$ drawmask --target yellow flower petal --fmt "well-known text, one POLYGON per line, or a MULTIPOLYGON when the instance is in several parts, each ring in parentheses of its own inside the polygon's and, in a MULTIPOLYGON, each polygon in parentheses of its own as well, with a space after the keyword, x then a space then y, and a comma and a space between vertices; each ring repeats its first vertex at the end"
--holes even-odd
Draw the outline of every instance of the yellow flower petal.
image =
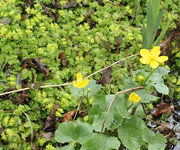
POLYGON ((162 63, 168 60, 168 57, 166 56, 159 56, 161 57, 157 57, 159 58, 157 59, 159 63, 162 63))
POLYGON ((86 87, 89 82, 89 80, 87 79, 83 79, 83 77, 81 73, 77 73, 76 76, 77 79, 74 81, 72 83, 73 86, 78 88, 82 88, 86 87))
POLYGON ((161 51, 160 50, 160 46, 156 46, 152 48, 154 49, 151 50, 151 55, 154 57, 158 57, 160 55, 161 51))
POLYGON ((75 88, 76 87, 79 85, 77 85, 77 81, 73 81, 72 84, 75 88))
POLYGON ((139 102, 141 99, 141 97, 137 94, 134 92, 132 92, 129 96, 129 100, 132 102, 139 102))
POLYGON ((82 74, 83 73, 77 73, 76 76, 77 79, 79 79, 83 77, 82 74))
POLYGON ((151 61, 150 64, 151 67, 155 69, 156 68, 160 65, 159 64, 157 61, 151 61))
POLYGON ((148 58, 140 58, 140 62, 143 64, 149 64, 150 63, 150 59, 148 58))
POLYGON ((140 51, 140 55, 143 57, 145 57, 145 58, 150 56, 151 54, 149 50, 145 49, 141 49, 140 51))

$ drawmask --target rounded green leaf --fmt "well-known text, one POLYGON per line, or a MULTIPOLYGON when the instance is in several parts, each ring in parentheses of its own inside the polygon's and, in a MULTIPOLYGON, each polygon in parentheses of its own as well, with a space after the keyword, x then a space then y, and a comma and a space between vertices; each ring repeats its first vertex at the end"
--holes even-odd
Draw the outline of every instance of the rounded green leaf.
POLYGON ((102 134, 95 133, 90 139, 83 144, 81 150, 109 150, 113 149, 118 150, 120 146, 120 144, 119 140, 115 137, 107 137, 106 135, 102 134))
POLYGON ((91 137, 91 136, 93 132, 92 128, 89 124, 81 122, 67 122, 60 124, 60 125, 56 131, 55 133, 55 137, 56 141, 63 143, 74 141, 79 143, 83 143, 84 142, 90 137, 91 137))

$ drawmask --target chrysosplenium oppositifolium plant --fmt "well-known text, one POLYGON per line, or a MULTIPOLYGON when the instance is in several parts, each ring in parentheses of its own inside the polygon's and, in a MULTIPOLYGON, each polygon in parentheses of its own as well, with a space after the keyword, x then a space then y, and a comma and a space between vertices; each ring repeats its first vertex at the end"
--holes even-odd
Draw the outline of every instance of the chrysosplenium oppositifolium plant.
MULTIPOLYGON (((69 1, 61 0, 0 0, 0 94, 7 92, 5 91, 20 89, 24 87, 31 88, 27 91, 19 92, 0 96, 0 146, 4 149, 19 149, 30 150, 33 148, 49 150, 55 150, 56 147, 62 149, 118 149, 120 145, 130 149, 138 150, 140 146, 145 149, 163 149, 166 141, 162 134, 155 133, 146 127, 144 112, 142 110, 142 106, 146 106, 152 102, 156 102, 158 98, 151 93, 157 92, 164 94, 172 93, 172 88, 170 91, 165 84, 164 79, 169 71, 163 64, 167 59, 167 57, 162 57, 160 53, 159 42, 163 34, 157 39, 154 34, 159 27, 163 28, 161 33, 165 33, 166 28, 172 29, 176 27, 176 22, 178 19, 178 4, 179 0, 169 0, 161 1, 161 6, 169 11, 164 11, 164 16, 161 20, 160 26, 156 24, 156 20, 161 12, 159 1, 148 1, 148 17, 142 25, 144 18, 146 1, 118 0, 103 0, 104 4, 100 1, 84 0, 69 1), (131 57, 132 59, 121 62, 112 68, 111 77, 111 82, 102 86, 96 83, 101 79, 101 74, 93 73, 113 63, 134 53, 141 56, 141 60, 131 57), (65 113, 76 109, 77 114, 72 119, 77 120, 66 123, 62 123, 57 130, 54 138, 54 132, 58 124, 65 113), (57 88, 42 88, 42 85, 53 85, 71 81, 77 72, 76 78, 71 87, 57 88), (89 114, 80 119, 79 114, 84 112, 89 114), (84 75, 92 73, 95 75, 90 78, 84 75), (143 33, 143 39, 141 33, 141 27, 145 24, 143 33), (165 25, 170 19, 170 26, 165 25), (151 17, 155 11, 155 17, 151 17), (139 52, 142 47, 144 49, 139 52)), ((179 55, 176 55, 178 65, 179 55)))

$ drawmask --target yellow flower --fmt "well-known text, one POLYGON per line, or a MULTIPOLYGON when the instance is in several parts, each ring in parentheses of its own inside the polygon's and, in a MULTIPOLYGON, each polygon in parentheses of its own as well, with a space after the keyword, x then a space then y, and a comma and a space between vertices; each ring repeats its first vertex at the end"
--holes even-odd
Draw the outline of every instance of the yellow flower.
POLYGON ((141 99, 141 97, 137 94, 134 92, 133 92, 129 95, 129 99, 130 101, 136 103, 134 102, 139 102, 141 99))
POLYGON ((159 64, 164 62, 168 60, 168 57, 166 56, 159 56, 161 52, 160 53, 160 48, 159 46, 155 46, 154 48, 149 51, 148 49, 142 49, 140 50, 140 54, 142 57, 141 59, 140 57, 140 62, 143 64, 149 64, 152 68, 156 68, 160 65, 159 64))
POLYGON ((87 86, 89 82, 89 80, 87 79, 83 79, 82 73, 77 73, 76 76, 76 80, 72 82, 72 85, 75 87, 79 88, 83 88, 87 86))

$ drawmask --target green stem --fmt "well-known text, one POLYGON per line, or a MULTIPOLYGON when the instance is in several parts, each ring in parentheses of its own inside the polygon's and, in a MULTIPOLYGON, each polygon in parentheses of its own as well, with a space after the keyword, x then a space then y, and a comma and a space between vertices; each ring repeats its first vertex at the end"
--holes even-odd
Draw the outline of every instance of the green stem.
POLYGON ((156 69, 152 69, 149 73, 144 82, 144 86, 148 80, 154 72, 155 70, 156 69))
POLYGON ((132 103, 127 109, 129 110, 133 105, 135 103, 132 103))
POLYGON ((137 107, 138 106, 134 106, 131 112, 131 115, 134 115, 136 111, 137 107))

